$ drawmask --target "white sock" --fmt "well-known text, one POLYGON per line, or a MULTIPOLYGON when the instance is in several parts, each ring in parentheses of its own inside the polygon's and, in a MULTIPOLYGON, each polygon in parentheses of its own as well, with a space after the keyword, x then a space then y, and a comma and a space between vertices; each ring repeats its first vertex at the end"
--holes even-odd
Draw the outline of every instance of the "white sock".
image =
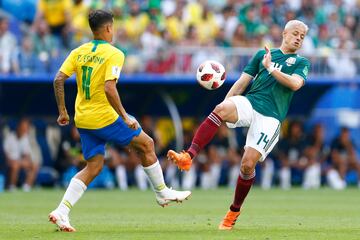
POLYGON ((72 178, 68 187, 64 195, 62 200, 57 209, 61 214, 63 214, 68 215, 71 209, 75 204, 81 197, 85 191, 86 191, 87 187, 82 181, 76 178, 72 178))
POLYGON ((155 163, 147 167, 143 167, 143 168, 149 179, 152 185, 153 189, 157 192, 158 192, 166 188, 166 183, 165 185, 163 173, 161 167, 158 160, 155 163))
POLYGON ((124 166, 122 165, 118 165, 115 170, 116 178, 118 183, 118 187, 122 190, 124 191, 128 189, 127 176, 126 170, 124 166))

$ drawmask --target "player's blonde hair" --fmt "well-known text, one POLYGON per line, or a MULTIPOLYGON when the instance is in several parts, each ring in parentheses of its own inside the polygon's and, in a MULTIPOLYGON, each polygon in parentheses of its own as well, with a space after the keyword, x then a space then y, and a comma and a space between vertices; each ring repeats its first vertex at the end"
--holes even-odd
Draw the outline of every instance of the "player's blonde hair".
POLYGON ((305 32, 308 32, 309 29, 307 25, 303 22, 299 20, 291 20, 287 22, 284 28, 284 31, 288 29, 293 27, 294 26, 299 25, 304 27, 305 28, 305 32))

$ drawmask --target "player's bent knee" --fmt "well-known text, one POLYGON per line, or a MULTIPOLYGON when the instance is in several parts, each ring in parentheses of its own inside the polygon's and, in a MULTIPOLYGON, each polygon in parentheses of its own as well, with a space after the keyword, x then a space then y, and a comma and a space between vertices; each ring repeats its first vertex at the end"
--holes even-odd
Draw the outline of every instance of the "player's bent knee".
POLYGON ((248 175, 252 174, 255 170, 256 165, 256 161, 252 161, 254 160, 250 158, 243 158, 242 160, 241 167, 240 169, 241 173, 248 175))
POLYGON ((226 117, 226 112, 227 114, 226 108, 226 104, 223 102, 217 105, 216 106, 214 110, 214 111, 217 115, 223 119, 227 118, 226 117))
POLYGON ((229 119, 234 112, 236 112, 236 107, 233 102, 227 99, 226 99, 215 107, 214 112, 219 116, 225 121, 229 119))
POLYGON ((250 175, 255 171, 255 167, 253 165, 246 163, 247 164, 242 164, 241 167, 240 172, 241 170, 241 173, 246 175, 250 175))
POLYGON ((142 149, 141 150, 146 153, 146 152, 150 152, 154 151, 154 142, 152 138, 148 136, 147 136, 142 145, 142 149))

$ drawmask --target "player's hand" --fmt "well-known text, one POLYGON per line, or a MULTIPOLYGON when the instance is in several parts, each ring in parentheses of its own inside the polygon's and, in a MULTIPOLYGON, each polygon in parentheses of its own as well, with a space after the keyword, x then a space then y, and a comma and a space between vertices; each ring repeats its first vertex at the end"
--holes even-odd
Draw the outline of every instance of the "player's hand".
POLYGON ((67 112, 62 112, 61 114, 60 112, 58 119, 57 118, 57 123, 61 126, 65 126, 69 124, 69 116, 67 112))
POLYGON ((136 130, 138 129, 139 125, 136 119, 134 118, 128 118, 124 120, 125 124, 130 128, 136 130))
POLYGON ((266 52, 262 61, 262 63, 267 70, 271 65, 271 54, 270 49, 266 46, 264 47, 266 52))

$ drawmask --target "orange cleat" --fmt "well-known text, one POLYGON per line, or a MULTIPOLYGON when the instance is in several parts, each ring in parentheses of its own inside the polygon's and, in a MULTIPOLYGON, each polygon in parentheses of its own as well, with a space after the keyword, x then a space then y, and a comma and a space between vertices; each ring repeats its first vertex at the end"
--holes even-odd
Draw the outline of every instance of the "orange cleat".
POLYGON ((183 151, 180 153, 178 153, 172 150, 169 150, 167 154, 167 158, 172 161, 177 165, 180 170, 183 170, 188 171, 190 168, 192 164, 192 160, 191 157, 188 152, 183 151))
POLYGON ((231 230, 233 227, 237 219, 240 214, 240 210, 239 212, 234 212, 230 210, 229 210, 220 224, 218 228, 220 230, 231 230))

